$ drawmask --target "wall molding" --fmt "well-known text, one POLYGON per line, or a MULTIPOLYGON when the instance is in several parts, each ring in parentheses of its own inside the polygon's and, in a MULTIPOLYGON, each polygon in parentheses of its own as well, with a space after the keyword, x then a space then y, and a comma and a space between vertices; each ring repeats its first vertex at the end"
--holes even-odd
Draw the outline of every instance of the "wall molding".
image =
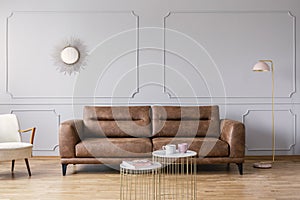
MULTIPOLYGON (((60 114, 57 113, 55 109, 11 109, 10 112, 11 114, 22 113, 39 112, 49 112, 49 114, 54 114, 56 118, 57 123, 55 127, 56 127, 56 133, 60 132, 59 131, 58 128, 61 122, 60 118, 60 114)), ((53 147, 46 149, 48 148, 35 148, 32 150, 36 152, 41 151, 56 151, 58 144, 57 143, 52 146, 53 147)), ((36 140, 35 138, 35 142, 39 142, 36 140)), ((39 131, 37 128, 37 132, 39 131)))
POLYGON ((139 93, 139 62, 140 64, 139 57, 139 42, 140 38, 139 34, 140 30, 139 23, 139 16, 134 11, 130 10, 119 11, 111 10, 99 11, 95 10, 91 11, 57 11, 54 10, 50 11, 12 11, 6 19, 6 23, 5 40, 6 44, 5 53, 5 93, 10 96, 11 99, 54 99, 77 99, 86 98, 103 99, 112 98, 123 99, 134 98, 135 95, 139 93), (136 25, 134 29, 136 33, 136 40, 135 49, 125 53, 112 61, 110 64, 111 65, 123 56, 125 56, 129 53, 136 52, 135 58, 136 68, 136 87, 131 95, 127 97, 118 97, 110 96, 104 97, 100 96, 90 97, 80 97, 68 96, 64 97, 48 96, 19 96, 15 94, 9 90, 9 86, 10 82, 9 77, 10 72, 9 71, 9 22, 15 15, 20 13, 23 14, 63 14, 67 13, 74 14, 128 14, 134 17, 136 25))
MULTIPOLYGON (((173 97, 167 90, 165 86, 166 86, 166 36, 166 30, 168 29, 166 25, 167 23, 167 18, 168 18, 174 14, 195 14, 214 13, 218 14, 222 13, 227 14, 252 14, 250 13, 258 14, 262 14, 266 13, 273 14, 286 14, 291 17, 292 23, 292 30, 293 34, 292 38, 293 42, 293 53, 292 58, 293 62, 292 71, 293 72, 292 79, 292 87, 293 87, 289 94, 285 97, 273 97, 276 98, 283 98, 290 99, 296 92, 297 91, 296 86, 296 18, 292 13, 291 11, 287 10, 268 11, 266 10, 254 11, 256 10, 246 10, 242 11, 230 10, 226 11, 224 10, 192 11, 183 11, 177 10, 175 11, 170 11, 164 16, 163 21, 163 27, 164 31, 163 36, 163 62, 164 68, 163 73, 163 81, 164 87, 163 92, 169 94, 167 95, 171 98, 226 98, 230 98, 234 99, 241 98, 239 99, 264 98, 270 98, 267 96, 254 97, 250 96, 216 96, 212 97, 204 96, 194 96, 196 97, 191 96, 185 97, 186 96, 173 97)), ((215 66, 216 66, 208 52, 206 52, 206 53, 214 65, 215 66)), ((191 38, 194 42, 196 42, 199 47, 201 47, 201 45, 199 44, 191 38)), ((194 64, 193 66, 189 61, 189 65, 190 63, 194 68, 194 64)))
MULTIPOLYGON (((296 124, 296 114, 293 113, 291 109, 275 109, 274 111, 276 114, 276 111, 283 111, 287 112, 292 116, 293 124, 293 143, 288 145, 290 146, 286 148, 276 148, 275 146, 275 151, 291 151, 296 144, 296 131, 297 133, 296 124)), ((248 109, 242 116, 242 123, 245 123, 245 118, 251 114, 251 112, 263 111, 264 112, 272 112, 272 110, 270 109, 248 109)), ((250 147, 246 144, 245 146, 247 151, 272 151, 272 148, 252 148, 250 147)), ((275 140, 276 138, 276 129, 275 131, 275 140)))

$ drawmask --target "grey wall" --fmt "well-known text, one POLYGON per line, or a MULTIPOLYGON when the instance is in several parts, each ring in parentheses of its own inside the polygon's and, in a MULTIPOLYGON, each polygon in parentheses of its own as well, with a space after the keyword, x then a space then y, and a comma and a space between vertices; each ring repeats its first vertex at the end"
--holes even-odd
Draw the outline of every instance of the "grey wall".
POLYGON ((258 59, 272 59, 274 63, 275 83, 275 125, 277 154, 288 155, 300 154, 300 139, 298 135, 300 98, 298 90, 299 84, 299 61, 300 56, 299 41, 299 28, 300 0, 192 0, 188 1, 172 0, 116 0, 112 1, 60 0, 39 1, 35 0, 0 0, 0 113, 15 113, 19 118, 22 129, 36 125, 37 131, 34 155, 58 155, 58 127, 60 122, 69 119, 82 117, 82 109, 84 105, 174 105, 200 105, 219 104, 222 118, 229 118, 245 122, 246 128, 247 155, 271 155, 271 73, 255 73, 250 70, 258 59), (78 74, 67 75, 59 72, 54 64, 51 56, 55 51, 55 47, 70 37, 76 37, 84 42, 88 50, 88 65, 78 74))

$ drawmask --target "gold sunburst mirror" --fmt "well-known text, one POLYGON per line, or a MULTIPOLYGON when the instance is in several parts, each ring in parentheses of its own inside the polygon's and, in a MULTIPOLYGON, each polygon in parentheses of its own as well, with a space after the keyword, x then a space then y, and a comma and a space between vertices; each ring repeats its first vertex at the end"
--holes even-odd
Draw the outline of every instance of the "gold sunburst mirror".
POLYGON ((61 44, 57 46, 53 55, 54 60, 54 64, 57 66, 57 70, 65 74, 69 74, 70 75, 73 73, 77 73, 87 65, 87 60, 86 58, 88 54, 87 53, 86 46, 80 39, 76 38, 71 38, 61 44))

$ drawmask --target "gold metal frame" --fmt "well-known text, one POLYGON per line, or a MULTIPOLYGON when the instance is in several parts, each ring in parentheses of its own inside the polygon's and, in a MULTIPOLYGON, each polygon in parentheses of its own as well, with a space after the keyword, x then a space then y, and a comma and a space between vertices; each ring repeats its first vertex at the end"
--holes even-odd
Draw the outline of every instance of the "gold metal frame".
POLYGON ((160 168, 147 170, 141 170, 127 169, 120 167, 120 200, 160 200, 160 168))
MULTIPOLYGON (((266 64, 267 65, 269 65, 265 63, 270 63, 271 65, 271 69, 269 70, 259 70, 255 69, 254 71, 262 72, 271 71, 272 73, 272 163, 276 162, 275 161, 275 140, 276 142, 275 135, 275 131, 274 114, 274 64, 272 60, 259 60, 259 62, 262 62, 266 64)), ((271 168, 272 166, 272 164, 267 162, 260 162, 258 163, 254 163, 254 165, 252 166, 259 168, 271 168)))
POLYGON ((153 161, 160 162, 162 166, 159 184, 160 186, 160 190, 161 200, 170 200, 168 199, 179 200, 185 199, 196 200, 197 198, 196 176, 197 170, 196 160, 193 156, 189 157, 177 158, 165 157, 161 157, 153 156, 153 161))
POLYGON ((57 70, 62 73, 71 75, 73 73, 77 73, 87 65, 87 59, 88 53, 87 48, 83 41, 78 38, 75 38, 71 37, 65 41, 60 45, 56 46, 52 56, 53 58, 54 65, 57 66, 57 70), (77 51, 78 55, 78 56, 77 60, 73 60, 75 61, 70 63, 64 61, 62 58, 62 52, 67 48, 73 48, 77 51))
POLYGON ((272 80, 272 162, 276 161, 275 160, 275 131, 274 114, 274 64, 272 60, 258 60, 261 62, 266 62, 271 63, 272 80))

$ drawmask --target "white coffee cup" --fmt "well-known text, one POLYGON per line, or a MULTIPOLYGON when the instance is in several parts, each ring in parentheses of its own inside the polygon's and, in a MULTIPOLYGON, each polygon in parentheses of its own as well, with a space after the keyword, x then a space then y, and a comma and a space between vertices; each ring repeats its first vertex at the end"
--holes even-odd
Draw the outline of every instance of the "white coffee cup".
POLYGON ((164 151, 165 149, 166 155, 174 154, 176 151, 176 145, 174 144, 168 144, 164 146, 162 148, 164 151))

